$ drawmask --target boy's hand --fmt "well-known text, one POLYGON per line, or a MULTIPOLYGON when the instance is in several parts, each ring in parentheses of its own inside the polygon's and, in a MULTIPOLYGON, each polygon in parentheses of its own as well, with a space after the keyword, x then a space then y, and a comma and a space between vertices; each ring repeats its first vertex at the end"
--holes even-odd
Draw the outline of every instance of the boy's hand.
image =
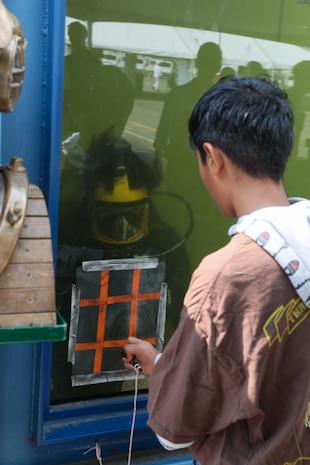
POLYGON ((148 376, 150 375, 153 367, 156 356, 159 352, 149 343, 140 339, 133 337, 128 337, 128 343, 124 346, 124 350, 127 356, 122 358, 125 368, 132 371, 135 371, 133 365, 129 362, 133 361, 137 361, 140 365, 142 369, 142 374, 148 376))

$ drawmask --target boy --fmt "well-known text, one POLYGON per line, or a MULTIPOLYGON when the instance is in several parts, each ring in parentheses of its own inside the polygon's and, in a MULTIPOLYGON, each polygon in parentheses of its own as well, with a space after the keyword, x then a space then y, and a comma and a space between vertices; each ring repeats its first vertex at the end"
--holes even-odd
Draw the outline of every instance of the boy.
POLYGON ((237 223, 229 229, 231 240, 226 246, 204 258, 192 277, 185 299, 179 326, 161 356, 150 344, 135 338, 129 338, 124 361, 126 368, 131 369, 130 360, 138 359, 145 375, 151 375, 148 406, 149 424, 165 448, 188 447, 200 465, 231 465, 246 464, 277 465, 302 464, 310 460, 310 431, 307 427, 307 408, 310 397, 310 352, 309 347, 310 317, 310 200, 288 200, 282 182, 286 164, 292 148, 293 115, 285 93, 272 82, 258 78, 234 78, 218 82, 198 102, 190 118, 189 127, 191 144, 195 150, 201 178, 208 191, 224 215, 238 218, 237 223))

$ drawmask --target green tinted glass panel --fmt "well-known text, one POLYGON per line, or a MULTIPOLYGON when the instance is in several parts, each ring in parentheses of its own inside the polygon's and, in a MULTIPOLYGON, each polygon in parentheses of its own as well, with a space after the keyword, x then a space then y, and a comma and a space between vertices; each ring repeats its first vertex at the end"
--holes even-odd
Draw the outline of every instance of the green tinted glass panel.
MULTIPOLYGON (((70 324, 71 284, 76 282, 76 271, 82 261, 134 257, 156 257, 164 267, 168 290, 165 332, 167 341, 177 324, 182 306, 182 301, 192 272, 204 255, 225 244, 228 240, 227 229, 233 221, 222 216, 203 186, 198 173, 197 161, 188 142, 187 123, 194 105, 204 92, 224 75, 253 76, 263 73, 269 75, 286 89, 295 111, 295 142, 285 181, 289 196, 309 196, 310 94, 308 87, 310 80, 309 21, 310 5, 308 1, 274 0, 159 0, 155 2, 118 0, 67 0, 62 156, 61 161, 57 280, 58 308, 70 324)), ((67 343, 54 344, 52 400, 56 402, 117 394, 132 389, 131 381, 104 383, 96 385, 71 387, 72 364, 67 361, 67 343)), ((107 339, 115 337, 117 318, 111 312, 105 320, 107 339)), ((124 340, 131 326, 129 309, 118 307, 117 316, 127 315, 121 326, 124 340)), ((95 334, 97 322, 93 315, 89 320, 89 332, 95 334)), ((111 357, 106 364, 113 371, 113 361, 111 357)), ((147 382, 143 381, 140 387, 147 388, 147 382)), ((110 358, 107 350, 102 358, 110 358)))

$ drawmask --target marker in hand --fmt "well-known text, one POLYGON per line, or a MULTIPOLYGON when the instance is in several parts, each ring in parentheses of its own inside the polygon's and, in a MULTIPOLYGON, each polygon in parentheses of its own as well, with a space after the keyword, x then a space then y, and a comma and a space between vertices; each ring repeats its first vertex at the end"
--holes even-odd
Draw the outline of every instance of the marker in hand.
MULTIPOLYGON (((129 363, 133 366, 136 372, 136 373, 140 373, 142 372, 142 368, 140 364, 136 361, 135 360, 131 360, 129 363)), ((124 350, 121 349, 120 352, 122 356, 122 357, 126 358, 127 356, 127 355, 124 350)))

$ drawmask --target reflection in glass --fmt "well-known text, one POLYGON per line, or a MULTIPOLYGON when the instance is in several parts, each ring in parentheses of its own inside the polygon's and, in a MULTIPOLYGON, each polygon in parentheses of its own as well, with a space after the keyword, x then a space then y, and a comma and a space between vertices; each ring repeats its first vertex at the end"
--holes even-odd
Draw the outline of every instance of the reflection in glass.
MULTIPOLYGON (((198 7, 197 2, 179 0, 173 9, 159 1, 146 8, 145 2, 136 1, 134 8, 126 2, 115 0, 112 6, 103 1, 67 0, 66 42, 63 117, 63 136, 61 168, 57 270, 58 307, 69 321, 71 284, 76 282, 76 271, 82 261, 142 256, 158 257, 165 263, 168 294, 166 328, 166 342, 178 322, 183 298, 192 272, 203 256, 227 242, 227 228, 231 222, 223 217, 206 192, 200 180, 196 161, 188 142, 187 122, 193 107, 202 94, 221 77, 229 75, 250 76, 266 73, 277 80, 287 91, 295 112, 295 143, 286 180, 289 195, 309 196, 307 173, 309 166, 309 94, 308 90, 310 54, 303 37, 301 5, 268 4, 264 1, 249 5, 244 2, 204 2, 198 7)), ((71 387, 72 366, 67 361, 67 343, 58 343, 54 347, 52 401, 58 402, 119 393, 133 388, 131 383, 110 383, 108 390, 102 386, 71 387)), ((111 322, 111 335, 115 329, 111 322)))

